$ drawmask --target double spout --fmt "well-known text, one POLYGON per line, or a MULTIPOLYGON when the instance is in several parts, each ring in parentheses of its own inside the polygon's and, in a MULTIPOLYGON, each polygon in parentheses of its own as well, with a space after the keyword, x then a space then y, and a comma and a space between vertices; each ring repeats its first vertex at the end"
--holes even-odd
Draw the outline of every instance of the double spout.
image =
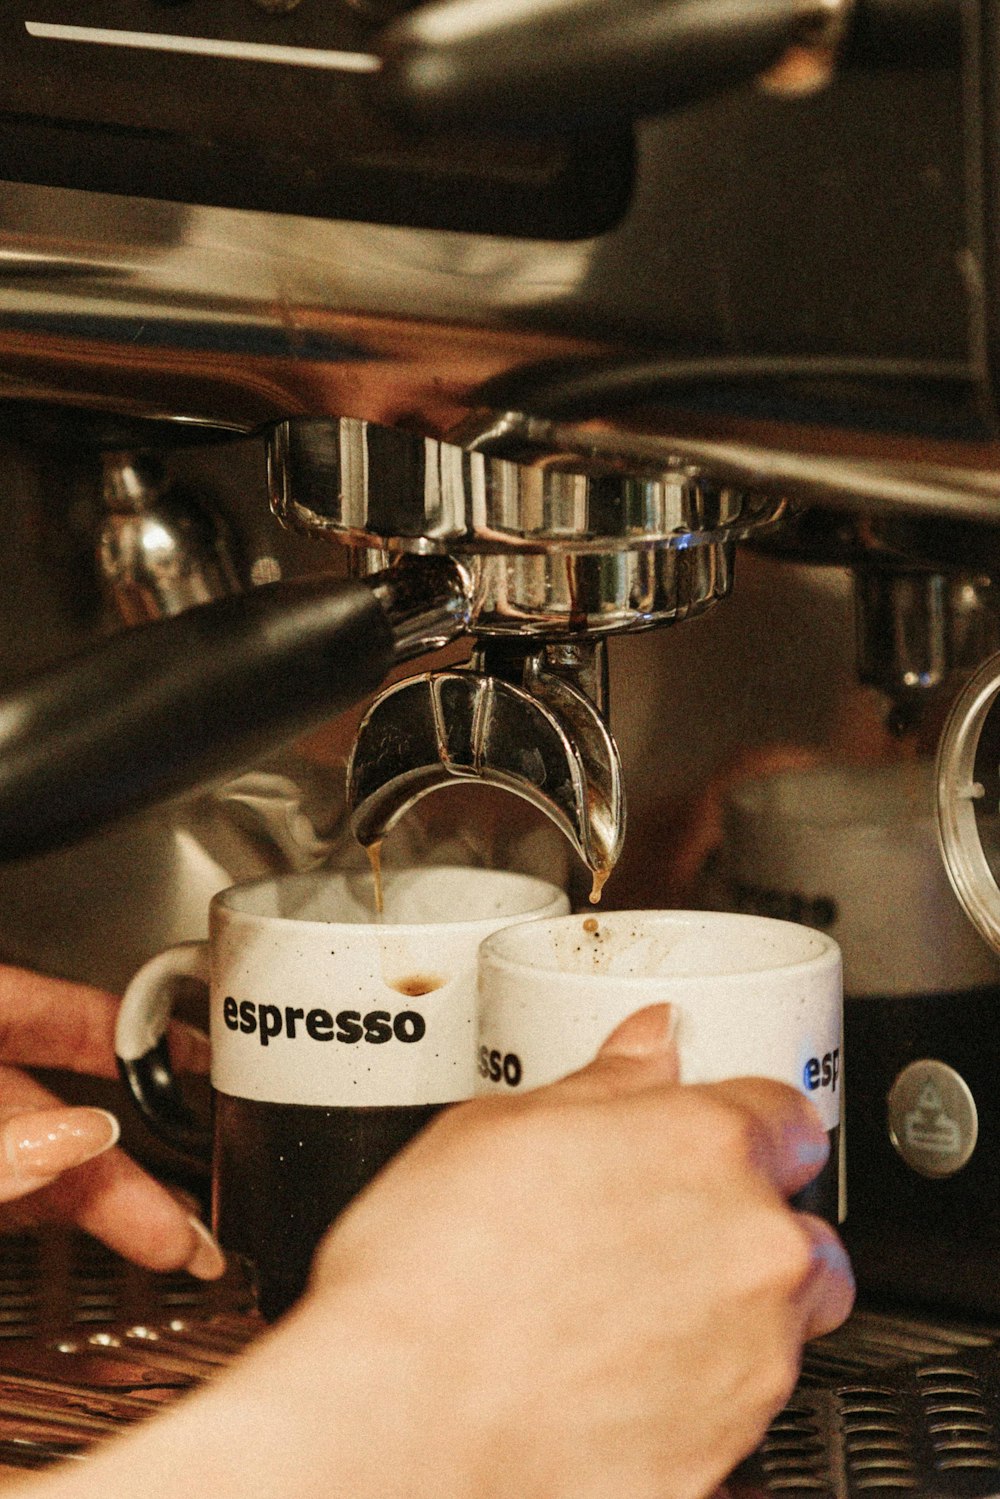
POLYGON ((550 425, 511 412, 471 421, 447 441, 382 428, 362 421, 285 423, 273 436, 270 456, 273 507, 288 524, 347 542, 362 570, 398 558, 447 551, 468 578, 471 629, 478 641, 468 668, 426 672, 392 687, 378 698, 362 723, 348 768, 348 806, 355 835, 366 846, 375 847, 418 799, 459 782, 475 782, 503 789, 529 801, 556 823, 592 874, 596 899, 620 853, 626 826, 621 761, 607 721, 606 636, 697 616, 729 591, 734 540, 778 514, 781 501, 712 484, 690 465, 666 461, 639 439, 609 441, 596 432, 581 433, 571 451, 555 443, 550 425))
POLYGON ((419 798, 462 780, 506 789, 533 804, 558 826, 593 875, 594 901, 619 857, 625 830, 625 802, 619 753, 600 709, 606 704, 606 670, 603 643, 594 641, 534 647, 502 641, 481 642, 468 668, 424 673, 395 685, 379 697, 362 722, 349 763, 347 796, 353 831, 364 847, 376 846, 419 798))

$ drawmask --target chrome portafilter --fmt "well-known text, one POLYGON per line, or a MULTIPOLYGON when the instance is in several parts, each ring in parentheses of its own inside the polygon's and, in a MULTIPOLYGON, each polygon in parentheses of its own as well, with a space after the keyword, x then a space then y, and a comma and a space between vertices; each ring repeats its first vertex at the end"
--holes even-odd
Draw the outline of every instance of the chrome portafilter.
POLYGON ((964 679, 1000 647, 1000 558, 997 554, 996 528, 979 521, 934 515, 859 514, 816 507, 799 510, 787 523, 759 539, 759 548, 787 561, 849 569, 853 577, 856 631, 856 665, 858 681, 883 693, 887 704, 887 725, 901 737, 933 718, 964 679))
POLYGON ((346 794, 354 833, 364 847, 376 846, 419 798, 460 781, 474 781, 513 792, 543 811, 560 828, 593 875, 593 897, 596 901, 620 853, 625 830, 625 801, 619 752, 598 704, 578 684, 601 670, 596 657, 605 655, 599 642, 511 650, 506 642, 480 642, 467 668, 421 674, 395 685, 379 697, 362 722, 349 763, 346 794))
POLYGON ((592 874, 595 900, 619 856, 625 831, 625 802, 619 753, 609 727, 605 638, 696 616, 729 593, 735 542, 780 514, 780 498, 747 494, 707 481, 691 464, 666 462, 650 445, 579 428, 570 444, 547 423, 508 413, 467 425, 444 441, 356 420, 287 422, 275 429, 268 452, 272 505, 284 523, 348 543, 361 576, 446 553, 465 577, 475 646, 468 666, 422 673, 390 687, 376 699, 361 724, 349 763, 347 797, 353 830, 363 846, 374 848, 419 799, 441 788, 472 780, 512 792, 540 809, 561 829, 592 874))

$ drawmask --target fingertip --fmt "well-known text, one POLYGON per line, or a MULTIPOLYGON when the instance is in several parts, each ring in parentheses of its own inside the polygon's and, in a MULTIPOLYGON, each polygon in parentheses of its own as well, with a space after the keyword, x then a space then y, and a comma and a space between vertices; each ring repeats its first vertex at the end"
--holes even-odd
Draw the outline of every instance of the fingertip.
POLYGON ((186 1022, 174 1021, 170 1025, 169 1044, 172 1061, 176 1070, 198 1075, 206 1075, 210 1072, 211 1048, 209 1036, 197 1027, 186 1022))
POLYGON ((216 1280, 222 1276, 226 1268, 226 1261, 222 1249, 205 1224, 198 1218, 192 1215, 188 1220, 194 1236, 194 1248, 184 1267, 192 1276, 204 1280, 216 1280))
POLYGON ((83 1165, 110 1150, 120 1138, 120 1126, 116 1116, 101 1107, 59 1107, 21 1111, 6 1119, 0 1128, 0 1142, 11 1182, 23 1184, 22 1190, 30 1190, 62 1173, 83 1165))
POLYGON ((86 1171, 57 1182, 66 1215, 117 1253, 156 1273, 187 1271, 200 1279, 215 1279, 225 1267, 223 1254, 187 1202, 177 1200, 170 1190, 152 1178, 120 1151, 112 1151, 88 1166, 86 1171))
POLYGON ((809 1121, 805 1121, 795 1132, 792 1152, 796 1163, 804 1175, 808 1173, 806 1180, 811 1181, 822 1169, 828 1161, 831 1149, 829 1136, 818 1121, 814 1129, 809 1129, 809 1121))
POLYGON ((762 1156, 759 1162, 784 1196, 790 1197, 805 1188, 819 1173, 828 1160, 831 1147, 829 1135, 814 1105, 802 1092, 788 1084, 757 1076, 739 1076, 705 1086, 711 1093, 748 1113, 755 1123, 762 1156))
POLYGON ((785 1191, 790 1196, 803 1189, 816 1179, 829 1162, 831 1151, 831 1137, 814 1106, 800 1094, 796 1094, 796 1101, 801 1100, 796 1112, 790 1121, 786 1141, 786 1170, 785 1191))
POLYGON ((163 1183, 169 1194, 189 1217, 198 1215, 200 1210, 200 1203, 195 1194, 173 1183, 163 1183))
POLYGON ((833 1331, 847 1319, 854 1306, 856 1290, 853 1268, 846 1248, 834 1229, 823 1220, 809 1215, 801 1215, 809 1229, 812 1240, 811 1254, 813 1271, 807 1315, 806 1338, 814 1338, 833 1331))

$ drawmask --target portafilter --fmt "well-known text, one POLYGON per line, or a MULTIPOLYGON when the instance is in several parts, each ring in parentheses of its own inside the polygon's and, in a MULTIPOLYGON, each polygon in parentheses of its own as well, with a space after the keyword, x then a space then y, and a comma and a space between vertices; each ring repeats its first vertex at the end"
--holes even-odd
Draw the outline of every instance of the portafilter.
POLYGON ((621 848, 625 818, 620 762, 607 722, 606 637, 696 616, 729 591, 735 542, 778 516, 781 500, 720 486, 683 461, 671 462, 642 440, 583 435, 575 451, 552 450, 546 424, 506 414, 477 421, 441 440, 350 418, 284 421, 266 434, 272 504, 282 522, 345 541, 352 553, 354 578, 336 582, 322 576, 268 584, 129 630, 25 683, 0 700, 0 850, 9 859, 57 848, 129 812, 234 772, 377 690, 392 667, 471 632, 475 640, 468 667, 425 672, 396 684, 376 698, 362 724, 348 769, 348 801, 355 833, 364 845, 375 845, 420 796, 464 779, 494 784, 526 798, 554 819, 602 885, 621 848))

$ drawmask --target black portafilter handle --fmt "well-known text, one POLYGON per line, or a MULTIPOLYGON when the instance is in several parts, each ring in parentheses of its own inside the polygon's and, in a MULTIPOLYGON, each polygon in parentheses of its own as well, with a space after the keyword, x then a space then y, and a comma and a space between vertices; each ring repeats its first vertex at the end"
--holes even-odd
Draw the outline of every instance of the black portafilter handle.
POLYGON ((512 7, 475 0, 431 0, 389 25, 375 42, 383 63, 377 82, 383 107, 416 128, 567 127, 614 117, 632 120, 663 113, 766 74, 794 47, 832 36, 847 63, 908 66, 945 63, 958 52, 961 0, 842 0, 839 9, 834 0, 521 0, 512 7))
POLYGON ((459 569, 446 557, 402 563, 362 582, 312 578, 277 583, 191 609, 177 616, 125 631, 31 679, 0 700, 0 862, 64 847, 122 817, 237 771, 374 692, 394 663, 446 643, 468 627, 468 605, 459 569))

